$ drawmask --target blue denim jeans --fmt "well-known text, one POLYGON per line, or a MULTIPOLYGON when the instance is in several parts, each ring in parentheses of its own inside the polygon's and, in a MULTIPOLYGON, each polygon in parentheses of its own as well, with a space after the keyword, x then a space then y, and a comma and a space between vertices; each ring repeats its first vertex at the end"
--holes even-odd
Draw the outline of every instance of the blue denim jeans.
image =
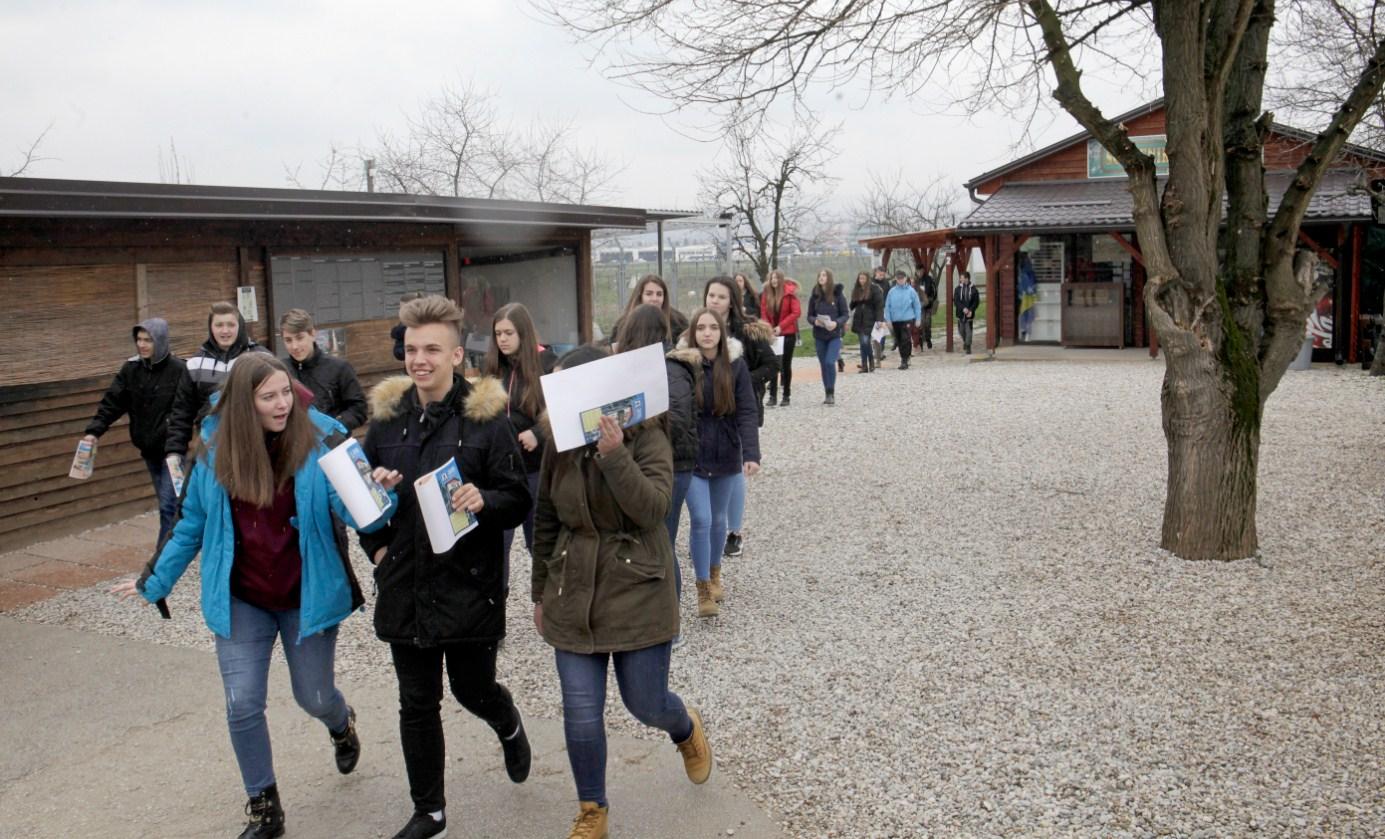
MULTIPOLYGON (((539 472, 525 474, 531 497, 531 502, 529 511, 523 523, 522 527, 526 548, 532 553, 534 534, 534 519, 537 503, 537 494, 539 479, 539 472)), ((509 588, 510 570, 510 554, 515 532, 515 528, 503 531, 504 549, 504 557, 503 578, 507 592, 509 588)))
POLYGON ((859 345, 861 360, 861 364, 864 366, 870 363, 873 359, 873 343, 870 338, 870 332, 858 336, 859 345))
POLYGON ((677 558, 676 547, 676 542, 681 516, 681 508, 685 502, 692 477, 692 471, 675 471, 670 511, 666 517, 666 526, 669 536, 674 559, 676 592, 681 600, 681 565, 677 558))
POLYGON ((736 480, 732 487, 732 493, 728 510, 728 531, 739 533, 743 526, 746 499, 747 483, 743 472, 734 476, 736 480))
POLYGON ((173 488, 172 480, 167 471, 165 460, 161 457, 142 456, 152 481, 157 497, 160 521, 157 545, 161 545, 166 534, 172 530, 177 510, 177 498, 173 488))
POLYGON ((693 724, 682 700, 668 689, 671 643, 666 643, 627 652, 584 654, 555 650, 556 663, 562 694, 565 740, 579 799, 607 806, 605 783, 607 747, 604 719, 608 662, 614 658, 616 679, 623 703, 635 718, 645 725, 666 731, 674 743, 685 741, 693 733, 693 724))
POLYGON ((736 481, 743 480, 743 474, 739 473, 708 478, 694 475, 691 481, 686 499, 690 517, 690 550, 697 580, 704 581, 710 579, 710 569, 714 566, 720 566, 728 527, 729 510, 736 481))
POLYGON ((348 720, 347 702, 334 685, 334 661, 337 627, 300 640, 299 609, 271 612, 231 597, 231 638, 215 637, 216 651, 224 688, 230 737, 247 794, 252 797, 275 783, 270 738, 265 716, 269 667, 276 638, 281 636, 295 700, 307 713, 323 722, 331 732, 343 730, 348 720))
POLYGON ((816 353, 819 360, 824 388, 827 393, 833 393, 835 389, 836 369, 836 361, 840 355, 842 342, 840 337, 835 337, 827 340, 815 338, 816 353))

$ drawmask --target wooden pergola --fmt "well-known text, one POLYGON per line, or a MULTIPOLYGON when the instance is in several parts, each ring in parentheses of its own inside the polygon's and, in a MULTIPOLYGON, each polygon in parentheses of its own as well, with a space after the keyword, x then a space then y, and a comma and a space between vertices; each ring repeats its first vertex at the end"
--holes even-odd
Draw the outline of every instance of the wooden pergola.
MULTIPOLYGON (((944 270, 945 276, 946 337, 945 352, 954 352, 953 282, 955 273, 967 269, 973 249, 980 249, 987 266, 988 276, 987 332, 988 348, 993 348, 990 342, 996 330, 991 326, 996 307, 989 302, 998 298, 998 293, 992 286, 993 278, 998 277, 999 263, 992 269, 992 262, 985 246, 988 240, 958 236, 954 227, 862 239, 858 242, 872 250, 882 252, 880 266, 887 271, 894 251, 906 251, 912 256, 915 268, 926 267, 931 271, 940 253, 947 253, 944 270)), ((1018 243, 1009 252, 1008 259, 1012 260, 1018 243)))

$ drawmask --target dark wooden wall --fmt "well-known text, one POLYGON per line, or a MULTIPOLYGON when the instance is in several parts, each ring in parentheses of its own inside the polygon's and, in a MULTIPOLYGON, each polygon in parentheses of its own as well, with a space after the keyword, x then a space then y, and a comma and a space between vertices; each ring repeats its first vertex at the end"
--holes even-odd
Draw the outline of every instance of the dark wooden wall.
MULTIPOLYGON (((254 339, 269 346, 277 317, 267 285, 266 259, 269 252, 434 249, 446 253, 447 289, 459 301, 462 291, 456 256, 461 246, 512 244, 518 250, 540 245, 577 245, 581 254, 590 254, 587 230, 548 230, 528 238, 514 229, 415 224, 248 223, 141 220, 140 221, 0 220, 0 551, 118 520, 154 507, 146 466, 129 439, 124 418, 101 438, 93 477, 81 482, 66 476, 76 445, 113 375, 134 350, 130 327, 148 316, 168 319, 174 353, 189 358, 206 338, 209 303, 235 299, 237 285, 256 287, 260 320, 250 325, 254 339)), ((402 368, 392 355, 392 318, 330 325, 347 331, 347 355, 366 387, 402 368)), ((574 296, 591 294, 589 272, 580 262, 574 296)), ((590 299, 576 299, 578 312, 590 312, 590 299)), ((590 317, 580 321, 587 340, 590 317)))

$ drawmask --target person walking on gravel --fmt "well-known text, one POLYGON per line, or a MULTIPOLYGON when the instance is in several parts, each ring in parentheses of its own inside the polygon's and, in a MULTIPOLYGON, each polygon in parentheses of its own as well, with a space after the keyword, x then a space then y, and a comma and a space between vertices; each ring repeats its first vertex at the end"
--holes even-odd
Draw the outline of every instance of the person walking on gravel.
POLYGON ((737 482, 758 473, 760 466, 758 431, 749 374, 741 354, 740 342, 728 336, 722 319, 711 309, 702 309, 692 319, 689 331, 679 343, 680 347, 694 346, 702 355, 698 423, 699 451, 687 499, 690 521, 690 548, 697 580, 699 618, 719 615, 719 603, 724 600, 721 567, 732 499, 737 482))
POLYGON ((901 360, 899 370, 908 370, 912 344, 910 329, 921 317, 922 311, 917 294, 909 283, 907 274, 901 270, 895 273, 895 284, 890 290, 885 302, 885 320, 890 322, 895 340, 895 344, 900 353, 901 360))
MULTIPOLYGON (((565 743, 579 799, 579 810, 568 839, 603 839, 607 838, 606 739, 604 712, 608 671, 612 664, 623 702, 637 721, 666 732, 682 757, 687 776, 695 785, 707 781, 714 761, 700 715, 668 688, 671 643, 679 630, 678 602, 672 577, 673 554, 664 529, 673 486, 673 453, 666 427, 668 417, 660 416, 623 430, 613 417, 601 417, 600 436, 594 444, 562 452, 549 442, 541 471, 531 589, 536 630, 553 647, 562 696, 565 743)), ((566 370, 605 356, 599 348, 581 347, 565 355, 558 366, 566 370)))
POLYGON ((959 332, 963 343, 964 354, 971 354, 972 338, 975 314, 980 302, 979 290, 972 284, 969 272, 964 271, 961 275, 961 282, 953 291, 953 302, 957 320, 959 332))
POLYGON ((792 359, 798 336, 798 325, 801 312, 801 305, 796 295, 797 285, 794 280, 787 278, 782 270, 776 269, 770 272, 769 278, 761 294, 760 309, 761 317, 771 325, 773 337, 783 337, 783 344, 778 377, 770 380, 768 384, 768 407, 789 407, 792 372, 792 359), (783 399, 779 400, 777 383, 782 383, 783 399))
POLYGON ((858 337, 861 361, 857 369, 864 373, 875 372, 876 366, 873 350, 872 330, 881 321, 883 316, 883 296, 878 288, 871 282, 867 273, 862 271, 857 274, 850 301, 852 330, 858 337))
MULTIPOLYGON (((141 596, 152 604, 167 596, 196 555, 201 554, 201 607, 206 624, 213 634, 223 684, 230 737, 248 799, 243 839, 274 839, 285 832, 285 815, 278 791, 265 712, 271 653, 280 638, 296 702, 328 728, 338 771, 350 774, 360 757, 354 712, 334 683, 335 651, 338 625, 364 602, 347 559, 339 553, 333 529, 332 513, 354 528, 356 524, 317 462, 327 451, 324 438, 346 432, 339 422, 307 406, 306 390, 294 384, 284 363, 264 353, 241 358, 226 378, 223 390, 212 398, 213 409, 200 424, 200 439, 205 450, 187 477, 180 518, 152 565, 139 578, 117 584, 111 591, 123 597, 141 596)), ((389 505, 367 531, 385 526, 398 508, 393 491, 388 491, 389 505)), ((399 473, 376 467, 372 476, 388 490, 400 481, 399 473)))
POLYGON ((509 691, 495 679, 499 643, 505 636, 504 531, 522 525, 532 503, 512 425, 506 416, 507 397, 503 384, 488 375, 470 383, 456 371, 466 355, 461 345, 462 313, 450 299, 430 295, 403 306, 400 317, 406 325, 405 366, 408 375, 383 379, 371 392, 372 421, 362 448, 371 461, 400 471, 404 479, 400 512, 387 528, 360 536, 362 548, 376 567, 375 631, 388 644, 398 684, 400 739, 414 813, 393 839, 431 839, 447 832, 444 780, 447 763, 441 715, 444 669, 452 695, 466 709, 489 726, 498 739, 508 777, 516 784, 527 780, 532 756, 520 713, 509 691), (451 491, 450 508, 474 515, 476 525, 443 553, 434 552, 415 490, 414 480, 454 463, 464 483, 451 491))
POLYGON ((817 277, 805 313, 811 325, 825 393, 824 405, 835 405, 835 385, 844 329, 851 313, 841 285, 835 283, 831 270, 821 269, 817 277))

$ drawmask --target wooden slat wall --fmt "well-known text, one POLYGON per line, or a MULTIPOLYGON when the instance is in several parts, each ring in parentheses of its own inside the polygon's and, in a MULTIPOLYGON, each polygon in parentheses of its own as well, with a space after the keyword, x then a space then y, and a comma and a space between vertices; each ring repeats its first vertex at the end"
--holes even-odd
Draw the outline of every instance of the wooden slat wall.
POLYGON ((9 386, 61 379, 78 379, 102 373, 110 374, 135 351, 130 330, 136 319, 135 273, 131 265, 92 265, 59 267, 8 267, 0 270, 0 381, 9 386))

